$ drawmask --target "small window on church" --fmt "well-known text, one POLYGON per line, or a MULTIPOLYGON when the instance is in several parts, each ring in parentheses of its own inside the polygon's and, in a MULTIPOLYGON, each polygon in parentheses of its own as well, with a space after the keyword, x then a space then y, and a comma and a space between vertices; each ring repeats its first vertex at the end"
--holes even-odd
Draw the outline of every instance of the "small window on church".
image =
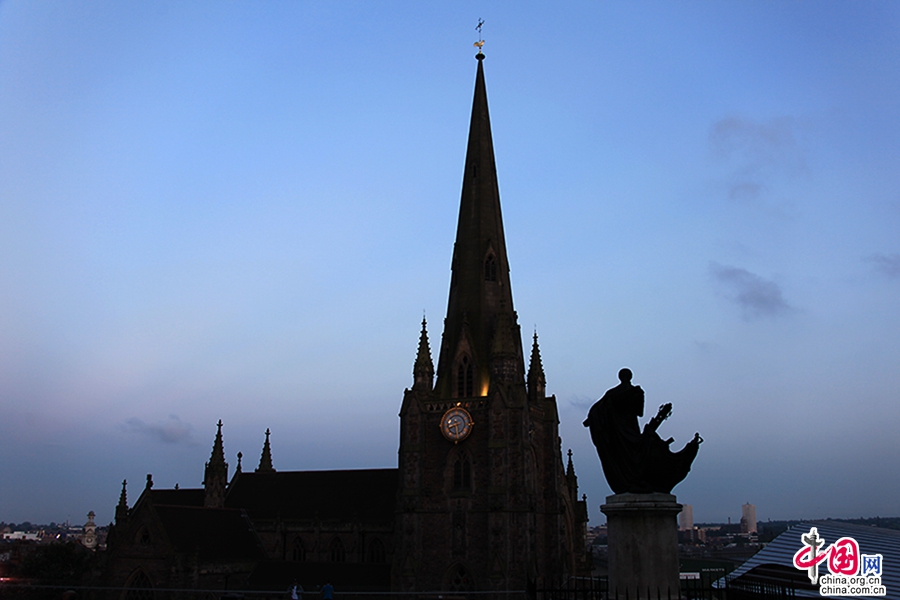
POLYGON ((463 398, 473 396, 474 381, 474 370, 472 364, 467 356, 463 356, 459 362, 458 370, 457 393, 457 397, 463 398))
POLYGON ((331 562, 345 562, 346 559, 346 555, 343 543, 341 542, 340 538, 334 538, 331 543, 329 549, 330 558, 331 562))
POLYGON ((379 538, 374 538, 369 544, 367 552, 367 562, 377 564, 382 564, 386 562, 386 553, 384 545, 379 538))
POLYGON ((467 457, 461 456, 456 459, 454 463, 454 475, 453 488, 456 490, 467 490, 471 489, 471 464, 467 457))
POLYGON ((292 560, 300 562, 306 561, 306 549, 304 543, 299 537, 294 540, 293 544, 292 553, 292 560))
POLYGON ((139 546, 147 547, 151 545, 151 540, 149 532, 146 527, 142 527, 139 531, 137 535, 137 542, 139 546))
POLYGON ((484 265, 484 275, 486 281, 492 281, 492 282, 497 280, 497 266, 495 258, 493 253, 486 258, 484 265))

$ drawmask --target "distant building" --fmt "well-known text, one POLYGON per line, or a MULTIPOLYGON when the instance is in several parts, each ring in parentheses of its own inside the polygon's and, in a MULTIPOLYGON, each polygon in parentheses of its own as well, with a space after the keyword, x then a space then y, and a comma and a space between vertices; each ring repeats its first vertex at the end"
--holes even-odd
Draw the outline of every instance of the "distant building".
POLYGON ((683 504, 682 510, 679 516, 679 531, 692 531, 694 527, 694 523, 692 505, 688 504, 683 504))
POLYGON ((741 532, 747 534, 757 534, 757 519, 755 506, 749 503, 747 503, 742 506, 741 532))
POLYGON ((586 541, 588 545, 596 545, 600 544, 605 545, 607 540, 608 530, 606 524, 587 528, 586 541))
POLYGON ((97 527, 94 521, 95 513, 91 511, 87 514, 88 520, 83 527, 83 533, 81 537, 81 543, 87 548, 92 550, 96 548, 98 544, 97 531, 96 533, 97 527))
POLYGON ((4 533, 2 539, 7 540, 19 540, 38 541, 40 538, 40 532, 33 532, 15 531, 8 533, 4 533))

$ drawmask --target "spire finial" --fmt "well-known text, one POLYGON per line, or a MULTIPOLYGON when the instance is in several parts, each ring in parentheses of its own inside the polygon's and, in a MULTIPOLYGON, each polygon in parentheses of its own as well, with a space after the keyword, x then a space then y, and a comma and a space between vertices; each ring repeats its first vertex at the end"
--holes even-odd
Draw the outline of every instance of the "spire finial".
POLYGON ((568 450, 568 462, 566 470, 566 478, 572 500, 576 501, 578 497, 577 491, 578 493, 577 479, 572 458, 573 454, 571 449, 568 450))
POLYGON ((535 328, 533 338, 533 343, 527 379, 529 395, 532 400, 538 400, 543 398, 546 390, 546 379, 544 373, 540 352, 537 333, 535 328))
POLYGON ((427 323, 423 310, 423 315, 421 331, 413 373, 414 377, 413 389, 417 389, 431 391, 433 385, 434 369, 427 332, 427 323))
POLYGON ((239 451, 237 454, 237 460, 238 458, 236 469, 236 473, 241 473, 242 471, 242 452, 239 451))
POLYGON ((123 524, 128 515, 127 496, 126 490, 127 480, 123 480, 122 485, 122 489, 118 504, 115 510, 115 522, 118 524, 123 524))
POLYGON ((205 492, 204 506, 211 507, 222 507, 224 503, 225 489, 227 484, 228 468, 225 458, 222 431, 223 423, 219 418, 217 425, 217 430, 210 458, 205 468, 203 484, 205 492))
POLYGON ((270 429, 268 427, 265 433, 265 440, 258 468, 256 470, 257 473, 264 472, 275 472, 272 460, 270 442, 270 429))
POLYGON ((484 56, 482 50, 485 42, 482 36, 482 28, 484 24, 484 20, 479 17, 478 23, 475 29, 478 33, 479 39, 474 44, 479 50, 476 56, 477 60, 482 60, 484 56))

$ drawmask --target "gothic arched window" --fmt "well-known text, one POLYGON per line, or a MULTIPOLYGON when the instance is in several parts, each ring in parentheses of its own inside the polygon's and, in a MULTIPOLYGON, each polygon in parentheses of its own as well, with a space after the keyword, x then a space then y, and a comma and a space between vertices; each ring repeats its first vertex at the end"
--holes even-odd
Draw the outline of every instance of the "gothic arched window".
POLYGON ((332 541, 329 547, 329 553, 331 562, 345 562, 346 556, 344 545, 339 538, 335 537, 332 541))
POLYGON ((457 397, 469 397, 473 396, 474 382, 474 371, 473 366, 468 357, 464 355, 459 359, 457 378, 457 397))
POLYGON ((301 562, 306 561, 306 549, 304 544, 301 538, 298 537, 294 539, 292 550, 291 560, 301 562))
POLYGON ((155 597, 150 580, 144 572, 139 570, 131 576, 126 586, 126 590, 124 596, 124 600, 151 600, 155 597))
POLYGON ((471 489, 471 464, 467 456, 461 455, 456 458, 453 468, 453 490, 467 490, 471 489))
POLYGON ((368 563, 382 564, 386 562, 386 551, 384 545, 380 539, 376 538, 370 542, 368 546, 366 559, 368 563))

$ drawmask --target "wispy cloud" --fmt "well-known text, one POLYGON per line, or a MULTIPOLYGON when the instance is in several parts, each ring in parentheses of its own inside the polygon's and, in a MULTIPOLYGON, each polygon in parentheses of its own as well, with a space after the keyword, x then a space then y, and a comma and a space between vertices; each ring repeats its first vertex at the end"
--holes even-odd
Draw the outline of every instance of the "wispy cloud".
POLYGON ((731 184, 729 188, 729 198, 733 200, 744 201, 752 200, 758 198, 765 187, 757 183, 745 182, 731 184))
POLYGON ((789 311, 791 308, 785 300, 781 289, 776 283, 744 269, 711 262, 709 269, 714 280, 718 285, 723 295, 741 308, 744 318, 749 319, 753 318, 774 316, 789 311))
POLYGON ((127 420, 123 427, 126 431, 147 436, 157 441, 169 444, 185 442, 189 443, 191 439, 193 428, 190 424, 184 422, 176 415, 170 415, 167 420, 155 423, 146 423, 140 419, 136 418, 131 418, 127 420))
POLYGON ((900 254, 875 254, 865 258, 866 261, 872 263, 877 271, 891 278, 900 278, 900 254))
POLYGON ((709 134, 709 143, 712 154, 718 159, 727 163, 731 172, 728 177, 728 198, 739 201, 753 201, 769 189, 768 183, 780 176, 794 176, 806 170, 805 152, 797 140, 795 121, 790 117, 779 117, 763 122, 731 115, 712 124, 709 134))
POLYGON ((597 400, 584 396, 573 395, 569 397, 568 402, 570 406, 584 411, 586 413, 594 403, 597 400))

